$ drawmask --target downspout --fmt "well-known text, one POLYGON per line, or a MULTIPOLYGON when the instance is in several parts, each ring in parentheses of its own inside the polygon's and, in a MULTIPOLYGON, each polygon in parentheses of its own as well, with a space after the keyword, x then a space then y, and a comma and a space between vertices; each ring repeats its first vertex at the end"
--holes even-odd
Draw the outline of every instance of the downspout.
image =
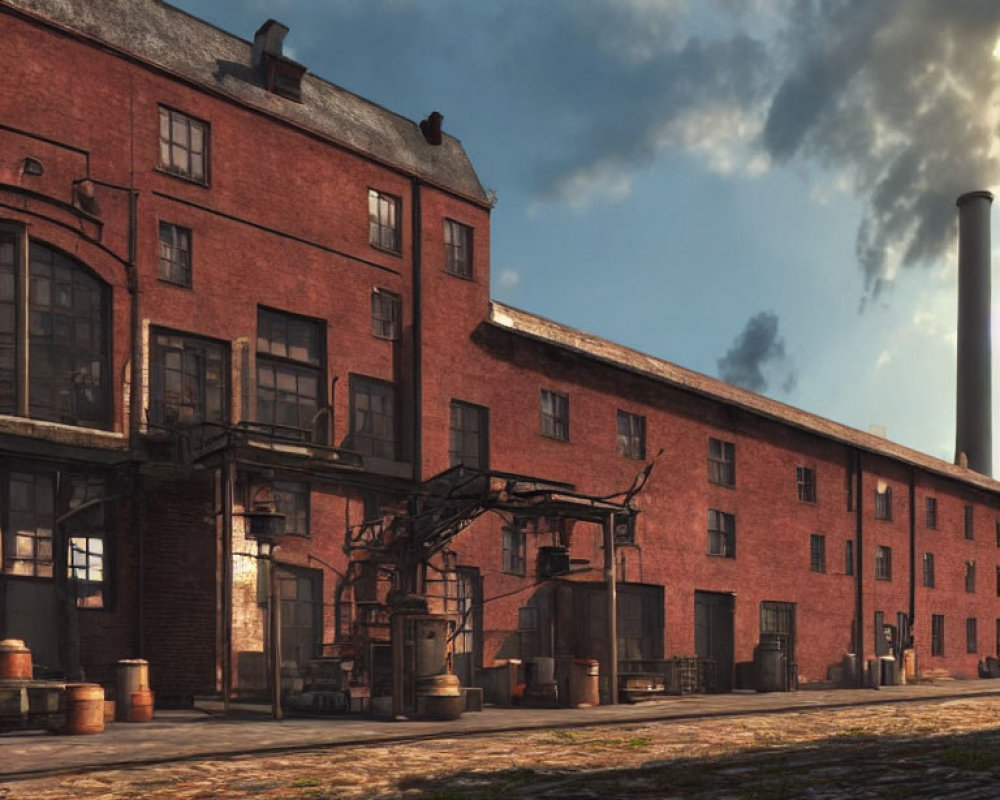
POLYGON ((864 642, 863 581, 864 570, 863 513, 862 491, 863 487, 862 472, 862 460, 860 451, 855 451, 855 485, 856 565, 856 619, 857 685, 862 689, 865 685, 865 676, 864 672, 865 662, 864 642))
POLYGON ((422 215, 420 182, 415 178, 411 180, 412 212, 412 337, 412 414, 411 425, 412 447, 412 480, 418 487, 422 480, 422 215))
POLYGON ((900 641, 901 650, 907 649, 910 645, 909 641, 912 635, 913 621, 915 616, 916 558, 916 494, 915 490, 916 474, 915 468, 911 467, 910 471, 909 490, 909 597, 907 641, 900 641))

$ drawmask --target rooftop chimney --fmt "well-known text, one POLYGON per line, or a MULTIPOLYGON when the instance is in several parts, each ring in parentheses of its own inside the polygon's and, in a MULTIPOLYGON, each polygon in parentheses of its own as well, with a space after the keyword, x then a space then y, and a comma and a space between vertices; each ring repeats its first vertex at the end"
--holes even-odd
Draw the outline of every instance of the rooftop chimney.
POLYGON ((961 463, 964 455, 969 468, 992 478, 991 383, 991 264, 990 214, 993 195, 987 191, 974 191, 962 195, 956 200, 959 211, 958 341, 957 352, 956 463, 961 463))
POLYGON ((428 117, 419 124, 420 129, 427 143, 434 146, 440 146, 442 142, 442 129, 443 115, 437 111, 432 111, 428 117))
POLYGON ((254 37, 252 56, 253 65, 260 74, 265 88, 270 92, 297 102, 301 102, 301 83, 307 68, 283 55, 283 40, 289 31, 288 27, 270 18, 259 28, 254 37))
POLYGON ((289 31, 288 27, 273 19, 268 19, 255 33, 253 44, 253 66, 260 66, 265 53, 275 57, 281 57, 283 40, 289 31))

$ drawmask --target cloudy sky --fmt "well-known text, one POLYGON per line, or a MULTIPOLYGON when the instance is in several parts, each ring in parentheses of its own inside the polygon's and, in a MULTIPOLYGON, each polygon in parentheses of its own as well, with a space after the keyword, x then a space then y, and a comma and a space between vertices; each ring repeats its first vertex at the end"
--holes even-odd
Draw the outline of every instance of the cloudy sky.
MULTIPOLYGON (((1000 2, 987 0, 367 0, 177 0, 173 3, 247 39, 268 16, 290 25, 285 50, 316 74, 417 121, 436 109, 444 114, 444 129, 462 140, 485 186, 495 190, 492 263, 494 298, 762 393, 857 428, 883 425, 889 438, 950 461, 954 455, 956 196, 971 189, 1000 189, 1000 2)), ((994 260, 1000 264, 1000 211, 994 210, 994 260)), ((994 419, 994 451, 1000 454, 1000 420, 994 419)))

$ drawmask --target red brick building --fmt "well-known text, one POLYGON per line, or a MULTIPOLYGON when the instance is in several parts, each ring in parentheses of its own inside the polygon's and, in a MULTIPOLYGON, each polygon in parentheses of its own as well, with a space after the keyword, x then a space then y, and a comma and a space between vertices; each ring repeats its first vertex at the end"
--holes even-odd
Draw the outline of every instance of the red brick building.
MULTIPOLYGON (((145 656, 161 697, 264 689, 264 568, 243 516, 260 500, 274 501, 287 523, 277 558, 282 605, 282 660, 304 668, 313 656, 353 648, 360 628, 378 645, 392 571, 363 555, 366 536, 386 541, 432 490, 428 481, 454 466, 530 477, 595 503, 626 490, 661 449, 646 485, 628 500, 639 514, 617 537, 618 649, 623 663, 694 654, 715 663, 717 690, 738 684, 763 634, 780 637, 802 681, 824 681, 849 652, 864 660, 913 643, 919 672, 974 676, 980 659, 997 653, 1000 630, 1000 484, 983 476, 489 300, 490 204, 463 149, 433 114, 417 125, 313 75, 281 53, 282 25, 268 23, 246 42, 155 0, 0 0, 6 91, 0 107, 0 634, 26 639, 40 665, 109 682, 117 658, 145 656), (886 642, 882 625, 895 626, 896 642, 886 642)), ((507 512, 464 519, 410 586, 464 621, 455 640, 455 668, 466 683, 499 658, 607 657, 602 528, 592 518, 507 512), (552 547, 570 560, 571 574, 548 578, 552 547)))

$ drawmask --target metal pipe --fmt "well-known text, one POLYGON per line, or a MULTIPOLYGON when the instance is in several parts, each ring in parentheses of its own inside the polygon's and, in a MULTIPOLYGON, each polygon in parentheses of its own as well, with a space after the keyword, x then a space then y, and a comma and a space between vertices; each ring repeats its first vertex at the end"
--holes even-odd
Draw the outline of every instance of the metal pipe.
POLYGON ((232 552, 233 510, 235 494, 235 467, 232 454, 226 453, 222 472, 223 508, 221 555, 221 576, 222 648, 222 686, 224 715, 228 716, 230 709, 230 698, 232 687, 232 552))
POLYGON ((614 512, 609 512, 603 523, 604 553, 604 574, 606 586, 606 603, 608 647, 609 703, 615 706, 618 702, 618 657, 617 634, 617 593, 615 569, 614 512))
POLYGON ((411 181, 412 191, 412 239, 411 243, 412 261, 412 345, 412 418, 411 426, 412 448, 412 474, 415 484, 419 485, 422 480, 422 285, 422 209, 421 185, 419 180, 415 178, 411 181))
POLYGON ((865 687, 864 635, 863 572, 864 563, 863 528, 863 498, 862 459, 860 451, 855 451, 855 516, 856 538, 855 556, 856 572, 856 640, 855 644, 857 652, 857 685, 861 688, 865 687))
POLYGON ((281 688, 281 605, 277 564, 272 546, 270 561, 268 598, 271 653, 271 671, 272 713, 275 720, 283 720, 283 715, 281 688))

